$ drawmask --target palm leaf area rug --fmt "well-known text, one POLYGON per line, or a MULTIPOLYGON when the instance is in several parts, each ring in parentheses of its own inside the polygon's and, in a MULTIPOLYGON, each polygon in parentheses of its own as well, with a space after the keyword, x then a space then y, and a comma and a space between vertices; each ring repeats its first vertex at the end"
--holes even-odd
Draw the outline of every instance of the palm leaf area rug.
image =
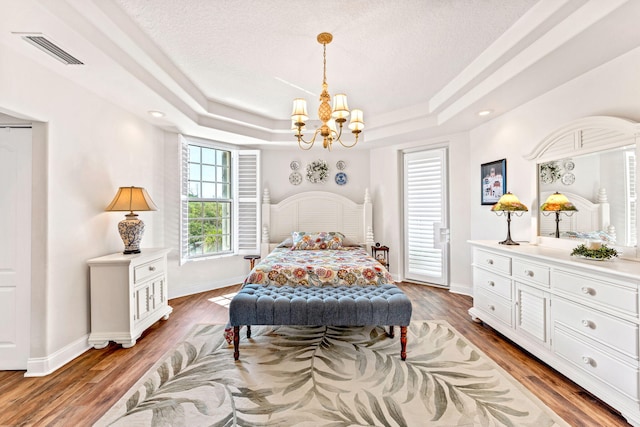
POLYGON ((381 327, 324 327, 252 326, 252 339, 247 340, 243 329, 240 347, 240 361, 234 362, 233 351, 223 338, 223 325, 198 325, 187 338, 161 360, 113 407, 94 425, 99 426, 460 426, 568 426, 565 422, 485 355, 467 341, 447 323, 442 321, 413 321, 408 329, 407 361, 401 361, 399 337, 389 338, 381 327))

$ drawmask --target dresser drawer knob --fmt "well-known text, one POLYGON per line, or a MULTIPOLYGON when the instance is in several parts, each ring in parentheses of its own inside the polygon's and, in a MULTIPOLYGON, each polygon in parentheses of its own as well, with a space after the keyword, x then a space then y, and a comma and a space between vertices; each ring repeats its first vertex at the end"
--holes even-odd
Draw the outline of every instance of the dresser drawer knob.
POLYGON ((488 259, 486 260, 487 264, 492 265, 494 264, 494 261, 492 259, 488 259))
POLYGON ((595 295, 595 291, 593 288, 587 287, 586 286, 581 288, 582 293, 589 295, 595 295))
POLYGON ((489 305, 488 307, 491 311, 495 311, 495 306, 493 305, 489 305))
POLYGON ((527 276, 532 277, 534 276, 534 272, 530 270, 524 270, 524 274, 527 276))
POLYGON ((494 285, 496 284, 492 281, 488 281, 488 285, 492 287, 496 286, 494 285))
POLYGON ((595 360, 590 357, 586 356, 583 356, 582 359, 583 363, 590 366, 596 366, 596 364, 595 360))
POLYGON ((150 266, 148 267, 149 271, 155 271, 156 269, 156 267, 154 266, 150 266))
POLYGON ((582 319, 582 325, 587 328, 594 329, 595 329, 595 323, 589 320, 584 319, 583 321, 582 319))

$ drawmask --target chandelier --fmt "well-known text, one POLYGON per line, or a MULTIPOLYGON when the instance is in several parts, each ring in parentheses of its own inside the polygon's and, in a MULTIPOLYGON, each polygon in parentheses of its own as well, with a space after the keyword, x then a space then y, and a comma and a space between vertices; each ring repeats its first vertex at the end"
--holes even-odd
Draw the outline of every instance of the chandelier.
POLYGON ((333 101, 333 109, 330 104, 331 97, 328 91, 328 86, 326 76, 326 45, 332 41, 332 34, 322 32, 317 37, 317 41, 323 45, 323 77, 322 92, 319 99, 318 116, 323 125, 315 131, 311 140, 304 140, 302 132, 308 119, 306 100, 302 98, 297 98, 293 100, 292 128, 295 132, 300 148, 307 150, 311 148, 319 134, 323 139, 323 148, 330 150, 334 141, 338 141, 343 147, 350 148, 357 144, 359 135, 364 127, 363 114, 362 110, 355 109, 349 112, 346 94, 335 94, 333 101), (351 113, 351 118, 348 127, 355 136, 355 141, 349 144, 341 141, 343 125, 351 113))

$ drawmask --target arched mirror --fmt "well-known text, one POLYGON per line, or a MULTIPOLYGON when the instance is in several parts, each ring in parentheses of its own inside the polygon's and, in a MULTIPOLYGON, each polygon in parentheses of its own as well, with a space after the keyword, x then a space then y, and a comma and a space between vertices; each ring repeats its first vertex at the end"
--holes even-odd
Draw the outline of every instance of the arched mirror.
POLYGON ((598 241, 621 249, 625 257, 638 257, 638 246, 639 228, 637 202, 638 170, 638 138, 640 134, 640 124, 621 118, 598 116, 580 119, 570 123, 554 132, 541 141, 526 158, 536 162, 537 174, 537 215, 532 215, 537 233, 537 243, 558 246, 578 245, 586 240, 598 241), (550 208, 561 210, 543 212, 541 206, 555 192, 564 195, 576 210, 569 210, 556 206, 550 208))

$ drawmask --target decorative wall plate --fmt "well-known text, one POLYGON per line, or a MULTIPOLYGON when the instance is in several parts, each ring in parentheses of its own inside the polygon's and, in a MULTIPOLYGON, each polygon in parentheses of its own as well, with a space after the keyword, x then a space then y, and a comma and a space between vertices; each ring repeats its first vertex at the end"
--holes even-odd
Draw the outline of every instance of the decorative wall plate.
POLYGON ((299 161, 292 161, 290 164, 290 168, 295 171, 299 169, 300 167, 301 166, 299 161))
POLYGON ((340 172, 335 175, 335 182, 339 185, 345 185, 347 182, 347 176, 344 172, 340 172))
POLYGON ((575 175, 572 173, 565 173, 562 177, 562 179, 561 180, 564 185, 570 185, 574 183, 575 181, 575 175))
POLYGON ((341 171, 343 171, 346 167, 346 163, 344 161, 340 160, 336 163, 336 168, 341 171))
POLYGON ((306 179, 312 183, 323 183, 327 181, 328 177, 328 166, 325 160, 318 160, 312 162, 307 165, 306 170, 306 179))
POLYGON ((575 163, 571 160, 567 160, 564 162, 564 166, 565 170, 570 171, 572 171, 575 167, 575 163))
POLYGON ((299 172, 293 171, 289 176, 289 182, 294 185, 299 185, 302 181, 302 176, 299 172))

